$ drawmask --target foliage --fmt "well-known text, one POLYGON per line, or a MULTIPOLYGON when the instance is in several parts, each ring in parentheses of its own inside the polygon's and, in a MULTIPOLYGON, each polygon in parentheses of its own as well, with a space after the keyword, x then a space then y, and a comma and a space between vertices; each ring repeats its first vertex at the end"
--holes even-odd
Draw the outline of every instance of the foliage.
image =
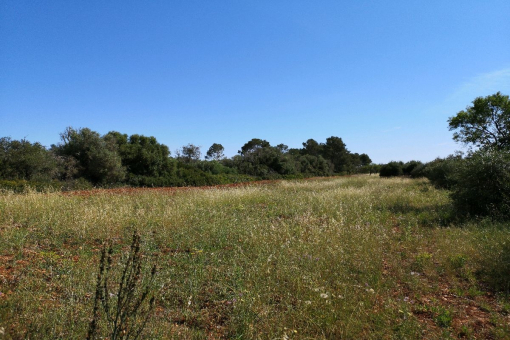
POLYGON ((494 148, 498 150, 510 149, 510 103, 509 96, 503 95, 499 92, 486 97, 478 97, 472 102, 473 106, 468 106, 465 110, 458 112, 456 116, 450 117, 448 121, 450 131, 457 130, 453 135, 453 139, 460 142, 480 148, 494 148))
POLYGON ((419 178, 426 177, 426 171, 427 165, 423 163, 419 162, 421 163, 414 167, 410 173, 410 177, 413 178, 419 178))
POLYGON ((236 169, 228 166, 225 166, 223 162, 213 160, 211 161, 199 161, 193 164, 195 168, 210 174, 216 175, 219 174, 235 174, 237 173, 236 169))
POLYGON ((423 165, 423 163, 419 161, 413 160, 406 163, 402 166, 403 174, 409 176, 410 176, 414 169, 419 166, 423 165))
POLYGON ((128 138, 127 134, 122 134, 112 131, 105 136, 106 139, 112 139, 116 142, 123 166, 125 167, 129 177, 137 176, 154 177, 165 177, 172 176, 175 171, 175 164, 170 159, 170 153, 169 148, 165 145, 158 143, 155 137, 148 137, 136 134, 132 135, 128 138))
POLYGON ((0 178, 12 180, 18 179, 25 180, 50 180, 56 175, 57 167, 57 161, 49 151, 39 143, 31 143, 25 139, 19 140, 13 140, 7 136, 0 139, 0 178))
POLYGON ((486 216, 510 218, 510 152, 491 150, 479 150, 471 154, 461 161, 457 161, 457 166, 454 173, 455 180, 455 184, 452 188, 452 197, 456 211, 463 215, 486 216))
POLYGON ((188 145, 182 146, 180 150, 177 150, 177 158, 181 161, 185 162, 186 163, 190 163, 198 161, 200 159, 201 155, 200 147, 190 143, 188 145))
POLYGON ((333 171, 331 163, 327 162, 322 156, 316 156, 308 154, 303 155, 298 158, 300 172, 306 175, 311 176, 327 176, 332 175, 333 171))
MULTIPOLYGON (((178 186, 188 186, 226 184, 231 180, 237 183, 241 180, 299 178, 339 174, 370 173, 378 171, 368 155, 349 152, 340 137, 331 136, 323 144, 310 139, 303 143, 303 149, 293 149, 282 143, 272 147, 267 140, 254 138, 243 145, 238 155, 231 158, 225 158, 223 145, 215 143, 209 148, 204 161, 200 160, 201 155, 200 148, 191 143, 176 151, 176 158, 171 158, 169 148, 157 141, 155 137, 136 134, 129 136, 116 131, 111 131, 103 136, 87 128, 75 129, 69 127, 61 135, 61 143, 47 150, 38 143, 32 144, 26 141, 12 141, 8 138, 1 139, 0 160, 0 178, 9 180, 24 179, 37 182, 58 181, 62 190, 86 189, 93 186, 106 188, 125 185, 139 187, 178 186)), ((16 190, 25 190, 20 185, 16 190)))
POLYGON ((259 139, 257 138, 253 138, 253 139, 244 144, 238 152, 239 154, 243 156, 247 156, 250 154, 254 153, 258 150, 264 148, 270 147, 270 145, 268 141, 259 139))
POLYGON ((366 166, 371 164, 372 162, 372 160, 370 158, 367 154, 363 153, 364 154, 359 155, 359 159, 361 164, 361 166, 366 166))
POLYGON ((463 216, 490 216, 494 218, 510 218, 510 102, 509 97, 498 93, 485 97, 479 97, 474 100, 472 105, 448 120, 450 130, 458 130, 453 134, 453 139, 480 148, 476 151, 472 151, 463 159, 459 156, 451 156, 444 160, 438 160, 433 164, 427 166, 427 177, 437 186, 451 189, 451 195, 456 213, 463 216))
POLYGON ((240 155, 233 158, 233 165, 237 168, 239 173, 241 173, 266 179, 275 179, 280 178, 285 175, 296 175, 298 171, 294 157, 286 152, 288 149, 285 145, 280 145, 276 147, 272 147, 267 141, 255 138, 244 145, 239 152, 240 155))
POLYGON ((215 143, 213 143, 206 153, 206 157, 204 158, 208 159, 218 161, 224 158, 225 157, 223 151, 224 153, 224 148, 221 144, 215 143))
POLYGON ((306 142, 302 143, 303 147, 302 152, 307 155, 316 156, 316 157, 322 154, 322 146, 318 142, 313 139, 308 139, 306 142))
POLYGON ((379 175, 382 177, 392 177, 399 176, 403 175, 403 168, 402 170, 403 165, 402 162, 400 162, 392 161, 382 166, 380 169, 379 175))
POLYGON ((437 188, 452 189, 456 184, 459 178, 455 174, 462 160, 462 156, 459 154, 455 155, 451 155, 443 159, 438 158, 433 161, 428 163, 422 171, 427 179, 428 178, 437 188))
POLYGON ((204 172, 189 164, 185 163, 178 163, 177 167, 176 176, 178 180, 177 186, 207 186, 211 185, 220 184, 216 178, 211 174, 204 172))
POLYGON ((350 160, 349 156, 350 154, 341 138, 333 136, 326 139, 326 143, 323 145, 323 149, 322 154, 325 159, 330 161, 333 165, 334 173, 340 173, 348 170, 348 165, 350 164, 350 160))
POLYGON ((55 151, 58 155, 72 157, 77 161, 78 177, 82 177, 96 184, 116 183, 123 180, 126 174, 126 170, 122 165, 121 158, 118 152, 118 147, 114 139, 107 137, 101 137, 98 133, 86 128, 76 130, 70 127, 61 134, 61 144, 55 147, 55 151))

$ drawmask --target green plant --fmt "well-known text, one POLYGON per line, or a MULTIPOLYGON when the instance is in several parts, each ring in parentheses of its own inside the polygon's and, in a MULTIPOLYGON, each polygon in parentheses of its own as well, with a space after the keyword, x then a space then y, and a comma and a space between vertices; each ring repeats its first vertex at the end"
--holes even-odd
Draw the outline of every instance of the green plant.
POLYGON ((467 260, 465 256, 459 254, 454 256, 453 256, 449 259, 451 266, 455 269, 462 269, 465 265, 467 260))
POLYGON ((426 265, 430 262, 432 258, 432 254, 431 254, 427 252, 420 252, 416 257, 414 262, 412 266, 413 269, 417 271, 422 271, 424 270, 426 265))
POLYGON ((156 274, 156 264, 152 268, 149 279, 144 282, 142 278, 142 256, 140 252, 140 235, 135 231, 133 237, 130 253, 126 262, 115 294, 111 293, 110 281, 113 249, 111 242, 103 245, 97 281, 93 312, 93 317, 90 323, 87 339, 95 339, 100 319, 100 305, 102 305, 105 317, 108 323, 108 330, 111 340, 124 339, 138 339, 151 315, 154 305, 155 299, 152 285, 156 274))
POLYGON ((434 319, 437 325, 445 328, 450 327, 453 320, 452 312, 444 308, 441 307, 436 310, 436 315, 434 319))

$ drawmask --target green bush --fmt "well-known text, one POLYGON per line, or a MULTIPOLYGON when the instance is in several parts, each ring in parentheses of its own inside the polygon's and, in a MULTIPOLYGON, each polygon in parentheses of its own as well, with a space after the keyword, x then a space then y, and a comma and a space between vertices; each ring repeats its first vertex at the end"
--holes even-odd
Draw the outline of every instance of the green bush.
POLYGON ((398 162, 392 161, 387 164, 382 166, 379 173, 380 177, 392 177, 399 176, 403 175, 403 166, 402 162, 398 162))
POLYGON ((427 178, 438 188, 446 189, 450 189, 454 187, 457 181, 455 172, 460 165, 462 161, 462 157, 459 155, 451 155, 444 159, 437 158, 435 161, 430 162, 426 165, 425 169, 422 170, 426 178, 427 178))
POLYGON ((406 175, 410 176, 413 170, 419 166, 423 164, 419 161, 418 161, 413 160, 406 163, 402 166, 403 174, 406 175))
POLYGON ((426 177, 426 171, 427 167, 425 164, 421 163, 415 167, 414 168, 410 173, 410 177, 413 178, 419 178, 426 177))
POLYGON ((452 188, 451 194, 456 212, 462 215, 487 216, 491 216, 497 218, 510 218, 510 152, 506 151, 484 150, 480 150, 473 153, 461 161, 458 161, 453 176, 455 184, 452 188))

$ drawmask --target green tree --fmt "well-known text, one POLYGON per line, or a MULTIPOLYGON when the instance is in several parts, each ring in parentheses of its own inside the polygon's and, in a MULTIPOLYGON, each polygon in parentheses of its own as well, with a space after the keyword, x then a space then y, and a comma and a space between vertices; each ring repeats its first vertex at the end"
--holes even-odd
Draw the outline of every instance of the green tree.
POLYGON ((82 177, 94 183, 98 184, 115 183, 124 180, 126 172, 121 162, 121 158, 118 151, 118 146, 113 138, 103 138, 96 132, 86 128, 76 130, 69 126, 61 135, 61 143, 54 148, 58 155, 72 157, 76 160, 77 166, 77 176, 82 177))
POLYGON ((57 159, 53 157, 52 153, 39 143, 31 143, 25 139, 19 140, 13 140, 7 136, 0 139, 0 178, 9 179, 40 180, 48 180, 57 176, 57 159))
POLYGON ((302 143, 303 147, 303 154, 315 156, 318 156, 322 154, 322 147, 318 142, 313 139, 308 139, 306 142, 302 143))
POLYGON ((453 136, 454 140, 468 145, 471 144, 480 148, 494 148, 498 150, 506 149, 510 149, 510 102, 509 97, 498 93, 485 97, 478 97, 472 102, 473 106, 468 106, 465 110, 458 112, 456 116, 450 117, 448 120, 450 131, 456 130, 453 136))
POLYGON ((279 144, 275 147, 282 153, 287 153, 289 151, 289 147, 286 145, 282 143, 280 144, 279 144))
POLYGON ((205 158, 209 160, 214 160, 218 161, 224 158, 224 148, 221 144, 215 143, 213 143, 207 152, 205 158))
POLYGON ((360 155, 359 156, 361 163, 362 166, 366 166, 372 163, 372 161, 368 155, 364 153, 360 155))
POLYGON ((181 149, 177 150, 177 158, 185 163, 190 163, 195 162, 199 160, 201 156, 200 146, 195 146, 195 145, 190 143, 190 144, 184 146, 183 145, 181 149))
POLYGON ((265 140, 255 138, 244 144, 239 153, 240 155, 233 158, 233 162, 240 173, 271 179, 276 178, 280 178, 285 175, 296 175, 300 170, 294 155, 288 153, 288 146, 283 144, 273 147, 265 140))
POLYGON ((123 134, 113 131, 104 136, 108 140, 114 140, 118 147, 119 153, 121 157, 122 164, 127 170, 130 176, 165 177, 174 172, 173 164, 170 159, 170 153, 169 149, 166 145, 158 143, 155 137, 151 137, 135 134, 128 137, 127 134, 123 134))
POLYGON ((237 152, 243 156, 247 156, 248 154, 253 153, 262 148, 270 147, 270 143, 268 141, 259 139, 257 138, 253 138, 253 139, 243 145, 241 149, 241 150, 237 152))
POLYGON ((326 143, 322 147, 323 149, 322 154, 325 159, 331 161, 334 167, 334 172, 338 173, 348 170, 348 166, 351 160, 350 157, 350 153, 347 149, 345 144, 342 139, 338 137, 333 136, 326 139, 326 143))

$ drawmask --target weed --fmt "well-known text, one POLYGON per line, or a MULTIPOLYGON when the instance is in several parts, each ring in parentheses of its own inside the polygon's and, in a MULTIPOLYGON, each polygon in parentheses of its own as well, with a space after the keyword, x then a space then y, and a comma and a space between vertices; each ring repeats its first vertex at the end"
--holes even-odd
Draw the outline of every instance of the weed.
POLYGON ((87 340, 96 338, 100 316, 100 305, 102 305, 105 317, 108 323, 109 335, 111 340, 123 339, 138 339, 151 315, 154 305, 155 299, 152 286, 156 273, 156 264, 152 268, 148 281, 142 282, 142 256, 140 252, 140 235, 135 231, 133 236, 130 253, 123 269, 116 293, 111 293, 110 280, 111 276, 113 248, 111 242, 104 244, 102 251, 98 274, 92 319, 89 325, 87 340))
POLYGON ((452 312, 444 308, 440 307, 441 308, 436 309, 436 315, 434 319, 437 325, 445 328, 450 327, 453 319, 452 312))
POLYGON ((472 336, 473 332, 468 326, 464 325, 462 325, 459 333, 459 337, 466 338, 470 338, 472 336))
POLYGON ((465 265, 467 260, 465 256, 458 254, 451 257, 450 257, 449 261, 451 265, 454 269, 462 269, 465 265))
POLYGON ((422 252, 417 255, 413 264, 412 267, 415 271, 421 272, 424 271, 425 267, 430 263, 433 255, 427 252, 422 252))

